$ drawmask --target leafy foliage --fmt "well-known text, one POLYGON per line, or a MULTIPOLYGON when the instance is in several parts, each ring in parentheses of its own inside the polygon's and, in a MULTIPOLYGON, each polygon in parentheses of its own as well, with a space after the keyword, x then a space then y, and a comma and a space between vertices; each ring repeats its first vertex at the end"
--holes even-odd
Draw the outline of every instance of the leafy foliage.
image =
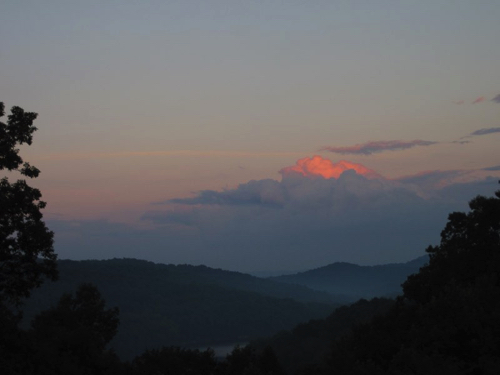
POLYGON ((500 191, 496 191, 495 196, 489 198, 481 196, 474 198, 469 205, 471 209, 470 213, 456 212, 450 214, 446 226, 441 234, 441 242, 439 246, 431 246, 426 250, 430 255, 429 264, 421 269, 419 273, 411 276, 403 285, 405 297, 420 303, 428 302, 433 298, 439 297, 448 286, 467 287, 473 286, 478 279, 490 275, 498 275, 500 268, 500 191))
MULTIPOLYGON (((42 313, 34 319, 32 329, 28 331, 19 328, 21 315, 11 309, 13 304, 19 307, 23 299, 31 294, 33 288, 40 286, 45 276, 53 280, 57 278, 56 255, 53 248, 53 234, 44 224, 41 211, 46 205, 41 199, 40 190, 30 187, 22 178, 12 184, 6 175, 0 181, 0 366, 2 373, 15 374, 105 374, 111 368, 115 368, 118 362, 115 356, 104 348, 116 333, 118 322, 118 309, 104 310, 105 304, 96 288, 88 284, 80 285, 75 297, 69 294, 64 294, 56 307, 42 313)), ((17 146, 24 144, 31 145, 33 133, 38 129, 32 124, 38 115, 13 106, 6 124, 0 121, 0 170, 30 178, 36 178, 41 171, 22 160, 17 146)), ((0 102, 0 117, 4 116, 4 104, 0 102)))
POLYGON ((448 223, 442 232, 440 245, 427 248, 430 255, 429 264, 423 267, 418 274, 409 277, 404 286, 404 295, 388 313, 356 328, 353 333, 336 342, 324 373, 347 374, 430 374, 500 374, 500 319, 500 235, 500 190, 493 198, 477 197, 470 202, 470 213, 450 213, 448 223))
POLYGON ((81 347, 85 347, 91 350, 102 351, 115 335, 118 327, 118 308, 113 308, 105 311, 105 303, 96 287, 90 284, 82 284, 77 290, 74 297, 70 294, 65 294, 61 297, 57 306, 42 312, 32 322, 32 327, 35 333, 39 336, 47 336, 55 330, 65 331, 64 335, 55 335, 59 338, 66 335, 68 339, 67 345, 73 343, 81 347))
POLYGON ((116 333, 118 325, 118 308, 105 309, 105 302, 96 288, 90 284, 81 284, 74 296, 70 294, 65 294, 61 297, 57 306, 41 313, 32 322, 32 329, 28 332, 35 349, 32 356, 34 364, 38 369, 38 373, 55 374, 94 374, 105 373, 110 367, 118 362, 117 358, 110 352, 105 350, 106 346, 116 333))
MULTIPOLYGON (((40 285, 44 275, 53 279, 57 278, 56 263, 56 256, 53 249, 53 233, 49 231, 42 219, 41 209, 45 207, 45 202, 41 201, 41 194, 39 190, 31 187, 22 179, 10 184, 8 177, 0 179, 0 303, 12 303, 19 304, 22 298, 29 296, 32 289, 40 285)), ((38 114, 27 112, 18 107, 13 107, 6 123, 0 122, 0 170, 16 171, 25 176, 31 178, 38 177, 40 170, 24 162, 19 153, 18 145, 32 144, 32 134, 38 129, 32 125, 38 114)), ((4 116, 4 104, 0 102, 0 117, 4 116)))

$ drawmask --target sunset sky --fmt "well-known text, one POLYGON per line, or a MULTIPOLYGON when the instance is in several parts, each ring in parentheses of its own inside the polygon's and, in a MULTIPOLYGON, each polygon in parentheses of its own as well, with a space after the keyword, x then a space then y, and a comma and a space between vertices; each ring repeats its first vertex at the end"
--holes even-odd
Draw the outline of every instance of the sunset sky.
POLYGON ((449 211, 466 209, 466 202, 478 194, 490 195, 499 188, 500 168, 500 2, 495 0, 345 1, 150 1, 34 1, 4 0, 0 8, 0 100, 9 108, 16 105, 39 114, 33 146, 20 149, 23 157, 43 172, 32 184, 40 188, 48 204, 44 214, 48 225, 56 234, 56 250, 63 259, 131 257, 166 263, 192 263, 247 272, 301 270, 340 261, 368 264, 407 261, 424 254, 425 246, 436 243, 449 211))

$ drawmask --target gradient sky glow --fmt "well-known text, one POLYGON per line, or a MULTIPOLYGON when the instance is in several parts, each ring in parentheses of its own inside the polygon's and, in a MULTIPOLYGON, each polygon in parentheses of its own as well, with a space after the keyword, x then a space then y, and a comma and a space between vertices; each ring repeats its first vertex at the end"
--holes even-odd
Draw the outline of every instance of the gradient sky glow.
POLYGON ((22 149, 23 158, 43 171, 36 183, 48 204, 44 215, 56 235, 56 249, 62 258, 134 257, 169 263, 193 263, 244 271, 301 269, 341 260, 367 264, 409 260, 423 253, 425 246, 436 241, 449 209, 465 209, 467 200, 479 193, 491 195, 498 185, 500 158, 500 43, 500 2, 496 1, 254 1, 66 1, 4 0, 0 10, 0 101, 39 113, 33 146, 22 149), (314 155, 337 164, 341 159, 360 164, 384 177, 373 181, 350 173, 331 180, 281 175, 280 171, 314 155), (366 237, 350 247, 348 234, 366 237), (403 220, 404 215, 415 215, 415 222, 403 220), (403 223, 417 228, 414 233, 403 227, 403 223), (333 233, 346 235, 334 242, 333 233), (408 247, 403 236, 414 241, 408 247), (395 219, 402 225, 390 228, 395 219))

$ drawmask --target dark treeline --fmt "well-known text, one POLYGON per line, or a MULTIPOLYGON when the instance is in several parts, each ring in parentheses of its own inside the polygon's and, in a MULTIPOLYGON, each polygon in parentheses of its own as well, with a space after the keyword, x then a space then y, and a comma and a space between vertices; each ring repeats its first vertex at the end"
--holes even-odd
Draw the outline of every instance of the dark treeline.
POLYGON ((393 299, 377 298, 368 301, 363 299, 349 306, 341 306, 325 319, 315 320, 300 324, 290 331, 283 331, 268 338, 253 341, 250 345, 258 352, 270 347, 275 353, 281 366, 287 374, 302 373, 312 373, 318 370, 318 365, 323 362, 329 353, 333 342, 349 332, 352 327, 368 321, 375 316, 386 313, 395 303, 393 299))
POLYGON ((403 294, 389 312, 368 323, 355 328, 352 334, 341 339, 334 344, 326 366, 327 373, 348 374, 500 374, 500 264, 500 191, 496 191, 495 197, 489 198, 479 196, 471 201, 469 213, 455 212, 449 215, 448 223, 442 232, 440 245, 428 248, 430 262, 416 274, 409 277, 403 285, 403 294))

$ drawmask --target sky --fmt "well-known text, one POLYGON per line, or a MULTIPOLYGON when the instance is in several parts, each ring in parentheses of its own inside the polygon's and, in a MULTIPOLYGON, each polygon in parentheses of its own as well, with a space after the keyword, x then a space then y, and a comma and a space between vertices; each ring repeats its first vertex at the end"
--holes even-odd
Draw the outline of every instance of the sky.
POLYGON ((425 253, 426 246, 437 243, 449 211, 467 209, 467 202, 478 194, 493 195, 500 177, 500 46, 500 2, 494 0, 348 1, 188 1, 25 1, 3 0, 0 15, 0 100, 9 108, 15 105, 39 114, 33 146, 20 148, 22 157, 43 171, 32 184, 40 189, 47 204, 43 217, 55 234, 55 248, 61 259, 99 259, 130 257, 165 263, 200 264, 245 272, 292 272, 342 261, 368 265, 408 261, 425 253))

